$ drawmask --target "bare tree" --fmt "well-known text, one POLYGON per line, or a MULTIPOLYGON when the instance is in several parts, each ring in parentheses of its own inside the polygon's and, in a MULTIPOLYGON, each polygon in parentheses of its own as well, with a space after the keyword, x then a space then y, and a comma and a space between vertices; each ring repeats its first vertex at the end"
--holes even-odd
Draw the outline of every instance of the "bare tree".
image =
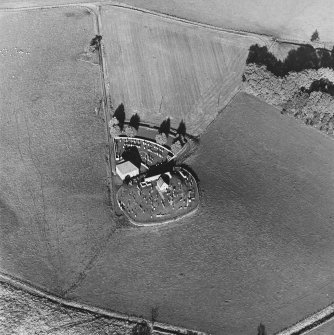
POLYGON ((93 52, 99 49, 102 38, 102 36, 101 35, 97 35, 91 40, 90 45, 90 46, 93 52))

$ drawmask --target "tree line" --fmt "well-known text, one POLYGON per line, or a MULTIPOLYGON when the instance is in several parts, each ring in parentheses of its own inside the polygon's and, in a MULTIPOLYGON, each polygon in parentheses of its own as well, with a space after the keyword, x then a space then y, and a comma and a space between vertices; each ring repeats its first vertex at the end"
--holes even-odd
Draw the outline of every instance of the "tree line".
POLYGON ((302 86, 301 91, 309 94, 313 92, 318 92, 327 93, 331 95, 332 96, 334 96, 334 85, 332 82, 325 78, 320 78, 322 79, 313 81, 308 90, 303 87, 302 86))
POLYGON ((247 64, 253 63, 266 66, 268 70, 278 77, 283 77, 291 71, 298 72, 308 69, 330 68, 334 70, 334 46, 331 52, 326 49, 316 49, 311 45, 304 45, 294 50, 290 50, 287 57, 283 61, 279 60, 270 52, 266 46, 261 47, 257 44, 250 46, 248 57, 246 61, 247 64))

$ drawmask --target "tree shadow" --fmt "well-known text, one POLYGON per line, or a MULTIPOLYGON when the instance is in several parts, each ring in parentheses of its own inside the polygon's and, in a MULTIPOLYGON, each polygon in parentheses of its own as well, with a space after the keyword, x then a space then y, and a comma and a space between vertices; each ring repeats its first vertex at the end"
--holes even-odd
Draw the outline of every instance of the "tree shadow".
POLYGON ((138 148, 134 146, 131 146, 126 148, 122 155, 122 158, 127 161, 129 161, 137 167, 140 168, 142 161, 138 148))
POLYGON ((158 131, 160 134, 164 133, 168 138, 170 131, 170 118, 168 118, 162 122, 159 127, 158 131))
POLYGON ((140 123, 140 117, 137 113, 133 115, 132 116, 130 120, 129 125, 138 131, 140 123))
POLYGON ((119 122, 119 126, 122 131, 124 127, 125 117, 125 110, 124 105, 122 102, 116 109, 114 113, 113 117, 117 118, 117 119, 119 122))
POLYGON ((179 124, 178 128, 177 129, 177 133, 180 135, 185 136, 186 134, 186 125, 184 121, 182 120, 179 124))

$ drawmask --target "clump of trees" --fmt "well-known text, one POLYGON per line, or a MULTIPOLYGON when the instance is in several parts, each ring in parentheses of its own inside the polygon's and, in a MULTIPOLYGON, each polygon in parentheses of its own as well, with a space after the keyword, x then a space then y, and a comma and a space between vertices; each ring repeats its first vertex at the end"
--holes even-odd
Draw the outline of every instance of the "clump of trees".
POLYGON ((101 35, 97 35, 91 40, 90 45, 90 50, 93 52, 99 49, 101 44, 102 37, 101 35))
POLYGON ((326 49, 316 49, 311 45, 303 45, 295 50, 290 50, 287 57, 284 61, 279 60, 270 52, 266 46, 261 47, 257 44, 250 46, 248 57, 246 61, 247 64, 254 63, 258 65, 264 65, 272 73, 279 77, 285 77, 290 71, 299 72, 308 69, 318 69, 324 67, 326 67, 334 69, 334 46, 331 52, 326 49))
POLYGON ((113 116, 109 122, 109 126, 110 134, 113 137, 120 136, 118 135, 124 134, 129 137, 134 137, 137 135, 140 124, 140 118, 138 114, 137 113, 133 115, 132 116, 130 120, 128 125, 125 125, 125 121, 126 117, 124 105, 122 102, 116 109, 113 115, 113 116))
POLYGON ((311 41, 314 42, 318 41, 320 40, 318 31, 316 30, 312 33, 311 37, 311 41))
POLYGON ((152 333, 151 326, 150 328, 149 324, 145 321, 142 322, 137 324, 132 328, 132 330, 131 334, 134 335, 151 335, 152 333))
POLYGON ((329 135, 333 136, 334 112, 334 85, 332 81, 334 78, 334 71, 331 69, 307 70, 297 73, 291 73, 283 78, 276 77, 263 66, 258 66, 254 64, 249 64, 244 74, 245 78, 244 88, 246 92, 255 95, 269 103, 282 109, 282 114, 286 114, 298 119, 302 120, 307 124, 315 127, 329 135))
POLYGON ((301 90, 309 94, 310 94, 313 92, 321 92, 331 94, 329 95, 334 96, 334 84, 327 79, 325 78, 321 78, 321 79, 313 81, 308 90, 303 87, 302 86, 301 90))

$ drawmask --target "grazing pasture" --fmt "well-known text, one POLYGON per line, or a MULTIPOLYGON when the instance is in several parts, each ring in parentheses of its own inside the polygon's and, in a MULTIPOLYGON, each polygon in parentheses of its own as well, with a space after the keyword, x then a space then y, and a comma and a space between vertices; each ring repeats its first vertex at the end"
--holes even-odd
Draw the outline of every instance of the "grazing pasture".
POLYGON ((158 124, 166 117, 171 116, 172 127, 177 127, 182 118, 186 124, 188 133, 196 135, 202 132, 232 97, 238 89, 248 53, 249 45, 261 42, 256 38, 233 35, 199 27, 127 9, 107 6, 102 9, 102 31, 106 54, 109 74, 111 96, 115 106, 124 103, 127 114, 138 113, 142 121, 158 124))
POLYGON ((101 96, 99 67, 76 60, 94 35, 93 18, 86 9, 67 8, 0 13, 0 28, 1 32, 0 73, 0 158, 0 266, 3 271, 59 294, 64 291, 82 275, 85 269, 99 252, 114 229, 109 209, 106 183, 105 144, 104 122, 93 113, 101 96))
POLYGON ((334 151, 333 140, 282 115, 272 107, 251 96, 240 94, 232 102, 217 118, 202 137, 199 150, 187 161, 198 175, 202 198, 200 207, 196 215, 159 229, 124 230, 116 232, 106 251, 71 297, 75 299, 126 312, 150 316, 150 307, 159 306, 159 320, 208 331, 213 334, 245 335, 255 333, 259 323, 263 321, 269 333, 274 333, 332 302, 334 285, 334 235, 333 231, 334 203, 334 151))

